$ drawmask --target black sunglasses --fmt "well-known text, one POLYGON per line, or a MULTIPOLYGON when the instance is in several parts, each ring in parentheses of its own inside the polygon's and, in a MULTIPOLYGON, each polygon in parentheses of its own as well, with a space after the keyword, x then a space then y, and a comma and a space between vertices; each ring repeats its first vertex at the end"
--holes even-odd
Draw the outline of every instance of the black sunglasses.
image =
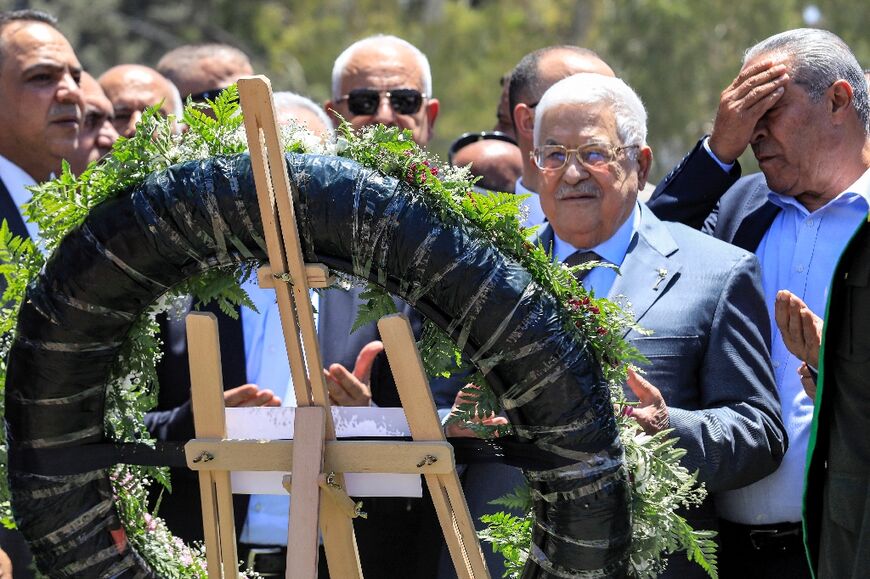
POLYGON ((207 100, 211 101, 215 101, 227 88, 220 88, 218 89, 214 89, 208 90, 198 93, 192 94, 188 96, 193 102, 202 103, 206 102, 207 100))
POLYGON ((484 131, 480 132, 468 132, 463 134, 454 141, 450 146, 448 150, 448 164, 453 165, 453 157, 463 148, 475 142, 486 140, 498 140, 510 143, 516 145, 516 140, 506 133, 499 131, 484 131))
POLYGON ((347 101, 349 111, 355 115, 373 115, 377 111, 382 95, 387 97, 393 110, 398 114, 409 115, 415 114, 419 111, 426 96, 416 89, 396 89, 388 91, 381 91, 366 88, 351 90, 348 94, 341 97, 337 102, 347 101))

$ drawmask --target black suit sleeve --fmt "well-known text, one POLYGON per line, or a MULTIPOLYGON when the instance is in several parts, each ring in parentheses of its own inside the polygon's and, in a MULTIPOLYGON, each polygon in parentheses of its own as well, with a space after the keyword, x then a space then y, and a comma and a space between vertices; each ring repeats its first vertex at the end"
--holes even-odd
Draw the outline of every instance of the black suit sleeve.
POLYGON ((725 172, 707 152, 703 146, 704 136, 693 149, 657 186, 647 205, 659 219, 682 223, 693 228, 709 232, 715 230, 718 200, 738 179, 741 173, 739 162, 735 162, 730 172, 725 172))

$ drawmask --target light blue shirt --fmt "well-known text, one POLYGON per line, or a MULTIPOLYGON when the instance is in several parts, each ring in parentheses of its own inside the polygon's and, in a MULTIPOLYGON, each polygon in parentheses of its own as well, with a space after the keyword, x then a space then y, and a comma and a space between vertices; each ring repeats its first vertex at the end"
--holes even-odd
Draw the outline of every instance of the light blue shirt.
POLYGON ((797 371, 802 362, 788 352, 773 318, 775 299, 778 290, 789 290, 803 300, 814 313, 824 316, 830 284, 835 267, 852 234, 866 217, 870 203, 870 169, 849 188, 812 214, 793 198, 770 192, 769 199, 782 209, 764 236, 756 253, 761 264, 763 288, 772 326, 772 361, 789 444, 782 463, 777 471, 752 485, 717 495, 717 506, 722 517, 738 523, 757 525, 801 521, 806 454, 813 413, 813 403, 804 393, 797 371))
MULTIPOLYGON (((635 204, 635 206, 627 219, 611 237, 593 248, 576 248, 558 237, 554 232, 554 240, 553 253, 554 261, 563 262, 572 254, 577 251, 593 251, 600 256, 600 260, 620 267, 624 260, 629 246, 638 228, 641 210, 639 204, 635 204)), ((595 267, 586 275, 582 285, 599 297, 606 297, 612 287, 618 272, 612 267, 595 267)))
MULTIPOLYGON (((259 313, 246 307, 241 308, 247 377, 247 382, 256 384, 262 389, 269 389, 282 399, 282 406, 297 406, 276 297, 275 290, 259 288, 255 277, 242 285, 256 306, 259 313)), ((240 539, 242 543, 269 545, 286 545, 289 521, 289 495, 251 495, 248 512, 240 539)), ((312 290, 311 299, 315 312, 315 324, 318 323, 318 294, 312 290)))
POLYGON ((516 181, 515 194, 520 195, 528 195, 528 197, 521 201, 521 206, 523 211, 524 217, 521 221, 521 225, 525 228, 533 226, 539 226, 538 232, 540 232, 540 228, 546 221, 546 217, 541 207, 539 195, 535 192, 525 187, 522 182, 521 177, 516 181))
MULTIPOLYGON (((0 176, 20 214, 23 205, 31 200, 32 195, 27 188, 36 185, 35 180, 22 169, 12 162, 1 155, 0 156, 0 176)), ((37 244, 40 239, 39 231, 36 224, 29 221, 22 215, 23 221, 32 241, 37 244)))

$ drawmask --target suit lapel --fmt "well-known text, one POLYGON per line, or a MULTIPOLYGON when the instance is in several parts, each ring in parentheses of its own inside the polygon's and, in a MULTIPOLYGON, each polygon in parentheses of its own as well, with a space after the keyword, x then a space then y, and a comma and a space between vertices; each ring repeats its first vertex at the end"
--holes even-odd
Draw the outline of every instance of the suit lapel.
POLYGON ((727 236, 722 238, 737 246, 753 252, 757 250, 764 235, 772 222, 781 209, 768 199, 769 188, 762 174, 756 181, 753 188, 744 196, 746 200, 743 208, 738 214, 745 217, 737 223, 733 236, 727 236))
POLYGON ((639 322, 654 303, 669 290, 673 280, 681 268, 680 262, 671 258, 679 249, 666 226, 647 209, 640 207, 641 217, 638 231, 631 243, 618 275, 607 297, 613 299, 619 296, 626 296, 630 302, 635 321, 639 322))
POLYGON ((0 180, 0 219, 5 219, 11 232, 16 235, 25 239, 29 239, 29 235, 19 209, 15 204, 11 195, 2 180, 0 180))

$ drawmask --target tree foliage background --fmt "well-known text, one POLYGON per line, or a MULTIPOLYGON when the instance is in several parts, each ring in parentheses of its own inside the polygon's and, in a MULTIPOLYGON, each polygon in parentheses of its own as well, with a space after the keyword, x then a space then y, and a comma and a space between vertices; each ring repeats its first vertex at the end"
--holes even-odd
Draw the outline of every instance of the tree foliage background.
POLYGON ((499 79, 527 52, 551 44, 574 44, 594 49, 641 95, 649 111, 650 139, 656 158, 652 179, 661 178, 711 125, 720 92, 738 72, 744 49, 761 39, 782 30, 809 25, 826 28, 841 36, 855 52, 862 65, 870 68, 870 37, 865 30, 870 19, 870 2, 859 0, 802 1, 798 0, 618 0, 127 0, 0 0, 2 9, 33 7, 55 13, 85 67, 96 76, 115 64, 135 62, 153 66, 164 52, 183 43, 213 41, 234 44, 249 53, 258 73, 269 75, 276 90, 293 90, 321 102, 329 97, 332 60, 351 42, 374 33, 396 34, 415 44, 431 59, 435 94, 443 103, 430 149, 444 157, 449 143, 463 131, 491 129, 495 122, 495 111, 500 95, 499 79))

